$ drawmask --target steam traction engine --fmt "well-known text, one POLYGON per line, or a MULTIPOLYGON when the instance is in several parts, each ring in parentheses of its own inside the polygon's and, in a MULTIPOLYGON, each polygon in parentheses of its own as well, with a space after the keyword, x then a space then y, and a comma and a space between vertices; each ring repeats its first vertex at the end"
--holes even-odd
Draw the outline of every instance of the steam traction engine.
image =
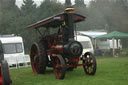
POLYGON ((10 76, 9 71, 9 67, 7 61, 4 60, 4 56, 1 40, 0 43, 0 85, 11 85, 12 82, 10 76))
POLYGON ((82 54, 83 48, 80 42, 74 40, 75 33, 74 35, 75 29, 75 23, 80 22, 85 20, 85 17, 81 15, 77 14, 73 12, 74 8, 67 8, 64 13, 61 13, 57 15, 51 17, 40 21, 28 27, 30 29, 35 29, 39 32, 41 36, 39 38, 37 43, 35 43, 31 46, 31 50, 30 54, 32 69, 34 73, 39 74, 44 74, 47 66, 52 67, 53 67, 53 71, 57 79, 64 79, 66 71, 67 70, 72 70, 78 66, 83 66, 85 73, 90 75, 94 75, 96 71, 96 62, 95 58, 92 53, 87 53, 83 55, 82 54), (50 34, 49 31, 50 29, 54 30, 57 29, 57 32, 53 34, 50 34), (39 28, 45 29, 44 33, 43 34, 39 28), (79 64, 79 62, 81 59, 83 63, 79 64))

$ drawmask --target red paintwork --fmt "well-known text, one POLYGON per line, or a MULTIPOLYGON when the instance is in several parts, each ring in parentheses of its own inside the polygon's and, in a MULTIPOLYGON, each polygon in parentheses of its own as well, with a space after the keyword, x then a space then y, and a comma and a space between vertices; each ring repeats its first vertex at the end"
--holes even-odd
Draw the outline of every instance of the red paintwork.
POLYGON ((50 50, 47 50, 47 55, 54 56, 56 56, 56 54, 63 54, 63 46, 61 45, 54 45, 52 46, 51 46, 50 50))
POLYGON ((79 66, 84 66, 86 64, 78 64, 79 60, 80 62, 80 57, 76 58, 72 58, 71 61, 73 64, 71 65, 66 65, 67 68, 72 67, 77 68, 79 66))
POLYGON ((50 48, 53 49, 55 49, 57 51, 54 53, 58 54, 56 53, 63 54, 63 46, 61 45, 54 45, 50 48))
POLYGON ((54 61, 53 71, 56 76, 57 79, 60 79, 61 75, 58 74, 61 74, 62 67, 61 62, 56 56, 56 60, 55 58, 54 61), (57 66, 59 69, 56 69, 57 66))
POLYGON ((54 56, 51 54, 63 54, 63 46, 61 41, 62 39, 62 35, 58 35, 58 40, 56 42, 55 39, 56 41, 55 36, 48 36, 46 37, 48 42, 48 46, 47 55, 54 56))
POLYGON ((1 64, 0 65, 0 85, 3 85, 3 81, 2 76, 1 64))
POLYGON ((81 66, 85 66, 87 64, 79 64, 75 65, 74 66, 72 65, 66 65, 67 68, 72 67, 78 68, 76 67, 81 66))
POLYGON ((39 60, 39 54, 37 47, 35 46, 36 51, 34 55, 33 53, 30 57, 32 58, 30 58, 33 71, 35 74, 38 74, 39 70, 38 71, 39 66, 39 62, 40 61, 36 62, 34 59, 38 59, 39 60), (37 58, 35 58, 35 57, 36 57, 37 58))
POLYGON ((76 58, 72 58, 72 62, 79 62, 80 61, 80 57, 76 58))

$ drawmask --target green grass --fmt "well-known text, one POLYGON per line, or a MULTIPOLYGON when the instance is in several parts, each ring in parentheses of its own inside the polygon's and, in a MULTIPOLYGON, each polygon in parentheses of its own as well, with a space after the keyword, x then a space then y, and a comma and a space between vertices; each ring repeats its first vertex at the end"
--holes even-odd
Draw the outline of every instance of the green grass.
POLYGON ((112 58, 108 57, 110 58, 97 58, 97 70, 96 75, 92 76, 86 75, 85 74, 82 67, 78 67, 78 68, 71 72, 70 71, 66 72, 66 75, 64 80, 57 80, 54 75, 51 68, 49 70, 49 67, 45 75, 36 75, 32 73, 31 67, 18 69, 14 69, 10 70, 13 83, 12 85, 128 85, 128 57, 124 57, 112 58))

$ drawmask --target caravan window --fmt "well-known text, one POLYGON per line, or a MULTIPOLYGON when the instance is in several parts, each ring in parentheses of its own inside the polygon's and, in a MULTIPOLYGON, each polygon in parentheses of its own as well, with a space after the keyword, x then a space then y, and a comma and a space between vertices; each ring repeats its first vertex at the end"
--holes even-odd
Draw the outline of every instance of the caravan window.
POLYGON ((83 48, 88 49, 86 48, 91 48, 91 45, 89 41, 83 41, 85 42, 81 42, 81 43, 83 47, 83 48))
POLYGON ((3 44, 4 52, 6 54, 19 53, 23 52, 22 43, 9 43, 7 44, 3 44))
POLYGON ((16 46, 17 51, 18 53, 23 52, 22 45, 21 43, 17 43, 16 46))

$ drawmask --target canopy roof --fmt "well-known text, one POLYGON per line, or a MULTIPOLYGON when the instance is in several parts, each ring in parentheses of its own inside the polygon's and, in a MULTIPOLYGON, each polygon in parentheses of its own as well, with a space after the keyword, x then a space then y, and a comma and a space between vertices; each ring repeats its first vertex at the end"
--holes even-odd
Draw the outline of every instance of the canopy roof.
POLYGON ((115 39, 128 38, 128 34, 126 33, 119 32, 117 31, 113 31, 113 32, 103 35, 96 37, 98 39, 110 39, 115 38, 115 39))
MULTIPOLYGON (((60 13, 60 14, 47 18, 43 20, 39 21, 36 23, 29 26, 27 27, 30 29, 44 27, 49 28, 50 27, 54 28, 58 27, 63 24, 63 23, 66 19, 66 14, 68 13, 60 13)), ((83 16, 75 13, 73 13, 74 15, 74 22, 76 23, 82 21, 84 21, 86 17, 83 16)))

